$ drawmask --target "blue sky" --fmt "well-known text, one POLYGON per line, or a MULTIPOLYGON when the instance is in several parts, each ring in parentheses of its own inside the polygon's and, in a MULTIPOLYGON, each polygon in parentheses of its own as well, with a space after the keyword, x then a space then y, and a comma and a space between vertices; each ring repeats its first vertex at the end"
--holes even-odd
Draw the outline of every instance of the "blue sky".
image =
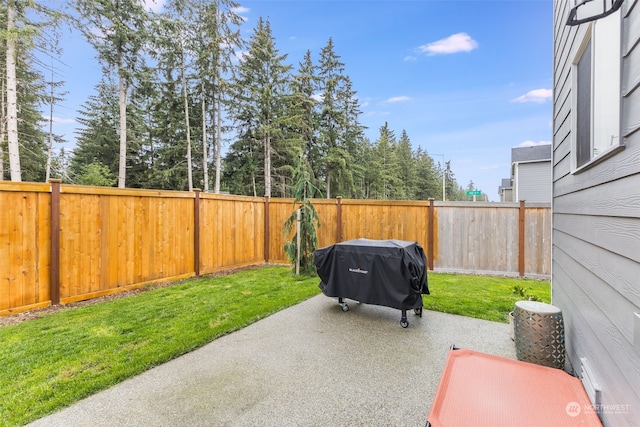
MULTIPOLYGON (((437 162, 450 161, 457 180, 464 188, 471 181, 494 201, 498 200, 497 190, 502 178, 509 178, 511 147, 551 142, 552 98, 552 0, 435 1, 427 0, 398 1, 350 0, 242 1, 239 12, 245 19, 243 34, 248 39, 260 16, 270 21, 277 48, 296 69, 306 51, 310 49, 315 61, 330 36, 357 93, 362 109, 361 123, 368 127, 366 134, 374 142, 377 138, 385 121, 398 137, 405 129, 415 150, 422 146, 437 162)), ((67 99, 56 112, 56 130, 72 142, 76 111, 92 93, 100 74, 100 66, 78 32, 65 36, 62 77, 66 81, 67 99)))

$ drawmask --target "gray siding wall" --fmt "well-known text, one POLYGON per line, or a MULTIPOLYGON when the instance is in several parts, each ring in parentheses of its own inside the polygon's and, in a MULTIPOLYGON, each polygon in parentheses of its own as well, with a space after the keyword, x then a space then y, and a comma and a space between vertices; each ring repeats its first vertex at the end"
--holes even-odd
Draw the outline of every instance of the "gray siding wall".
POLYGON ((551 202, 551 166, 550 162, 533 162, 531 163, 522 163, 518 164, 517 181, 518 191, 517 189, 518 200, 524 200, 530 202, 551 202))
POLYGON ((572 92, 571 62, 588 24, 572 27, 565 26, 568 13, 568 0, 554 0, 553 153, 552 297, 554 304, 563 310, 568 355, 575 371, 581 375, 580 358, 587 358, 602 388, 602 422, 608 426, 640 425, 640 324, 633 314, 640 311, 640 29, 640 0, 625 0, 622 7, 622 21, 621 133, 626 149, 576 175, 571 172, 572 146, 571 118, 572 92), (606 405, 625 405, 619 412, 606 405))

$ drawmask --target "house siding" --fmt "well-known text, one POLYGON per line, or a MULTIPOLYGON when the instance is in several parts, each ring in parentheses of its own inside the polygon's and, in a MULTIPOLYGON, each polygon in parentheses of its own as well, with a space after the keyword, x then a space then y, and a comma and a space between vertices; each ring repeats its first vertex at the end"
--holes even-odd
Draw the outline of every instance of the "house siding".
POLYGON ((637 426, 640 421, 640 354, 639 329, 634 313, 640 312, 640 149, 640 113, 640 4, 638 0, 626 0, 622 6, 621 133, 625 149, 577 174, 572 173, 572 100, 572 60, 588 26, 584 24, 574 27, 565 25, 569 10, 568 0, 554 0, 553 129, 553 163, 552 288, 553 304, 563 309, 568 356, 576 373, 581 376, 580 358, 587 358, 602 389, 601 418, 606 426, 637 426), (623 405, 621 410, 614 410, 608 405, 623 405))
POLYGON ((524 200, 530 202, 551 202, 551 166, 550 162, 533 162, 531 163, 522 163, 517 165, 518 170, 517 175, 518 176, 517 183, 518 186, 517 193, 518 200, 524 200))

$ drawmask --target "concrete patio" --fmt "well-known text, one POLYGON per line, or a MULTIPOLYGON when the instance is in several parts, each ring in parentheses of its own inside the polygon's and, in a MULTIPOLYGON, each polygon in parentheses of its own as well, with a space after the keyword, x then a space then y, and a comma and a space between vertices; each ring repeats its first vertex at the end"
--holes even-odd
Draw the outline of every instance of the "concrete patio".
POLYGON ((304 302, 266 318, 244 329, 219 339, 199 349, 79 402, 64 410, 34 422, 32 426, 300 426, 424 426, 451 345, 515 359, 515 347, 509 336, 509 325, 429 311, 421 318, 408 312, 409 328, 400 327, 400 310, 361 304, 347 300, 351 309, 344 313, 335 300, 320 294, 304 302))

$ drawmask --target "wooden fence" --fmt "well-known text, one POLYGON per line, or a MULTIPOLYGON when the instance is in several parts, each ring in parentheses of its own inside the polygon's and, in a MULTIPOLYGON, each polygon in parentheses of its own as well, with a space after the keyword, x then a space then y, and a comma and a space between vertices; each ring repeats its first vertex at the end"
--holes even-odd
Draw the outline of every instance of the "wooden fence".
MULTIPOLYGON (((0 316, 55 304, 84 300, 146 285, 262 263, 289 263, 282 248, 289 237, 283 235, 283 224, 294 210, 293 200, 221 195, 205 193, 106 188, 65 185, 53 180, 49 184, 0 182, 0 316)), ((343 200, 339 199, 313 199, 321 223, 318 233, 320 247, 355 238, 394 239, 420 242, 427 254, 429 270, 546 278, 550 277, 551 227, 550 204, 412 201, 343 200)))

